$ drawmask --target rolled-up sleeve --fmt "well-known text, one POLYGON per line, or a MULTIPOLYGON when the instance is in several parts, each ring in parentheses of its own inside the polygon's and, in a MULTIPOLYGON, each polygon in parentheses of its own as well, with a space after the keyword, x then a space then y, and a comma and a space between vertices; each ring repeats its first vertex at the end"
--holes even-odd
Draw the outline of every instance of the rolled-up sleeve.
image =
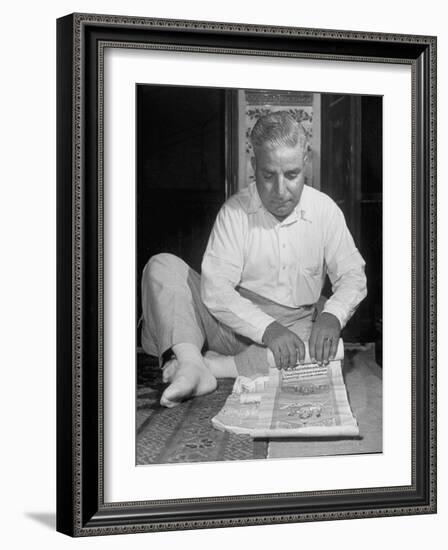
POLYGON ((355 244, 346 224, 343 214, 336 204, 327 219, 324 256, 328 274, 332 285, 333 295, 326 302, 323 311, 332 314, 337 317, 342 329, 354 313, 359 304, 367 296, 367 286, 365 272, 365 263, 355 244))
POLYGON ((250 301, 242 297, 236 289, 241 280, 244 262, 244 245, 247 228, 247 216, 244 211, 227 204, 221 209, 214 224, 203 259, 201 269, 201 296, 204 303, 211 313, 220 321, 232 329, 236 333, 247 337, 257 343, 262 343, 262 338, 266 328, 274 319, 262 311, 250 301))

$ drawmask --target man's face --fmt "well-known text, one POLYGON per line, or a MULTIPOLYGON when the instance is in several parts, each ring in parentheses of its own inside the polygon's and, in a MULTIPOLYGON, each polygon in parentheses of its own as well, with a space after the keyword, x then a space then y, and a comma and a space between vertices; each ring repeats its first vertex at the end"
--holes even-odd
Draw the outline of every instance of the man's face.
POLYGON ((266 145, 257 148, 252 163, 255 172, 257 189, 264 207, 280 221, 285 220, 299 203, 304 184, 304 169, 306 160, 300 144, 294 147, 280 145, 275 147, 266 145))

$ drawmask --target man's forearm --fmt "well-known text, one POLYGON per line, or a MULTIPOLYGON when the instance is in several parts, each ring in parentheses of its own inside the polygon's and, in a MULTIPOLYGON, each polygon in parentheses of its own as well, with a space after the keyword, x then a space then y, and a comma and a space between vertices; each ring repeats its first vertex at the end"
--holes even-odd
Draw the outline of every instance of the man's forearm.
POLYGON ((367 296, 367 290, 366 279, 363 266, 353 268, 345 273, 338 279, 333 282, 333 294, 326 302, 323 309, 324 312, 333 314, 339 321, 342 329, 354 313, 360 303, 367 296))
POLYGON ((267 326, 275 320, 265 313, 248 299, 241 296, 235 288, 240 279, 241 269, 210 254, 205 256, 202 266, 201 283, 201 297, 205 305, 216 318, 236 333, 246 337, 257 343, 262 343, 262 338, 267 326))
POLYGON ((213 284, 208 281, 201 284, 201 296, 205 305, 214 316, 221 322, 230 328, 236 333, 246 337, 257 343, 261 344, 266 327, 272 323, 274 319, 265 313, 248 299, 244 298, 233 288, 229 288, 228 282, 223 284, 219 289, 219 282, 215 280, 213 284))

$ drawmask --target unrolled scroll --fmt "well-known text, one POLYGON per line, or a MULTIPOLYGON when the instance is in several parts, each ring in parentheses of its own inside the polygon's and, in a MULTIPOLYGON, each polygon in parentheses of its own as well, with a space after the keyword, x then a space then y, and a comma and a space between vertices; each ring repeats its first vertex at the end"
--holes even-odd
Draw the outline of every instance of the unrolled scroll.
POLYGON ((350 408, 341 369, 341 361, 343 357, 343 343, 340 339, 336 356, 326 367, 310 361, 307 345, 307 358, 304 364, 289 370, 278 370, 274 367, 269 369, 269 375, 252 379, 241 377, 236 379, 232 393, 228 398, 223 408, 212 420, 213 425, 218 429, 240 434, 248 434, 255 438, 297 437, 358 436, 359 429, 350 408))

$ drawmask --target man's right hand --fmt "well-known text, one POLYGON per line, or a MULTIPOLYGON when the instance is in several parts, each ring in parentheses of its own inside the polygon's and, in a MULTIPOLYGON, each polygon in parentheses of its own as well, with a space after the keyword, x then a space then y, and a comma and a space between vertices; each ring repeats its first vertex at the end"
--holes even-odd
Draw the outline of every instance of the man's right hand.
POLYGON ((278 369, 282 369, 293 368, 298 362, 302 363, 305 359, 305 346, 301 339, 294 333, 274 320, 266 329, 263 335, 262 341, 272 352, 274 356, 276 365, 278 369))

